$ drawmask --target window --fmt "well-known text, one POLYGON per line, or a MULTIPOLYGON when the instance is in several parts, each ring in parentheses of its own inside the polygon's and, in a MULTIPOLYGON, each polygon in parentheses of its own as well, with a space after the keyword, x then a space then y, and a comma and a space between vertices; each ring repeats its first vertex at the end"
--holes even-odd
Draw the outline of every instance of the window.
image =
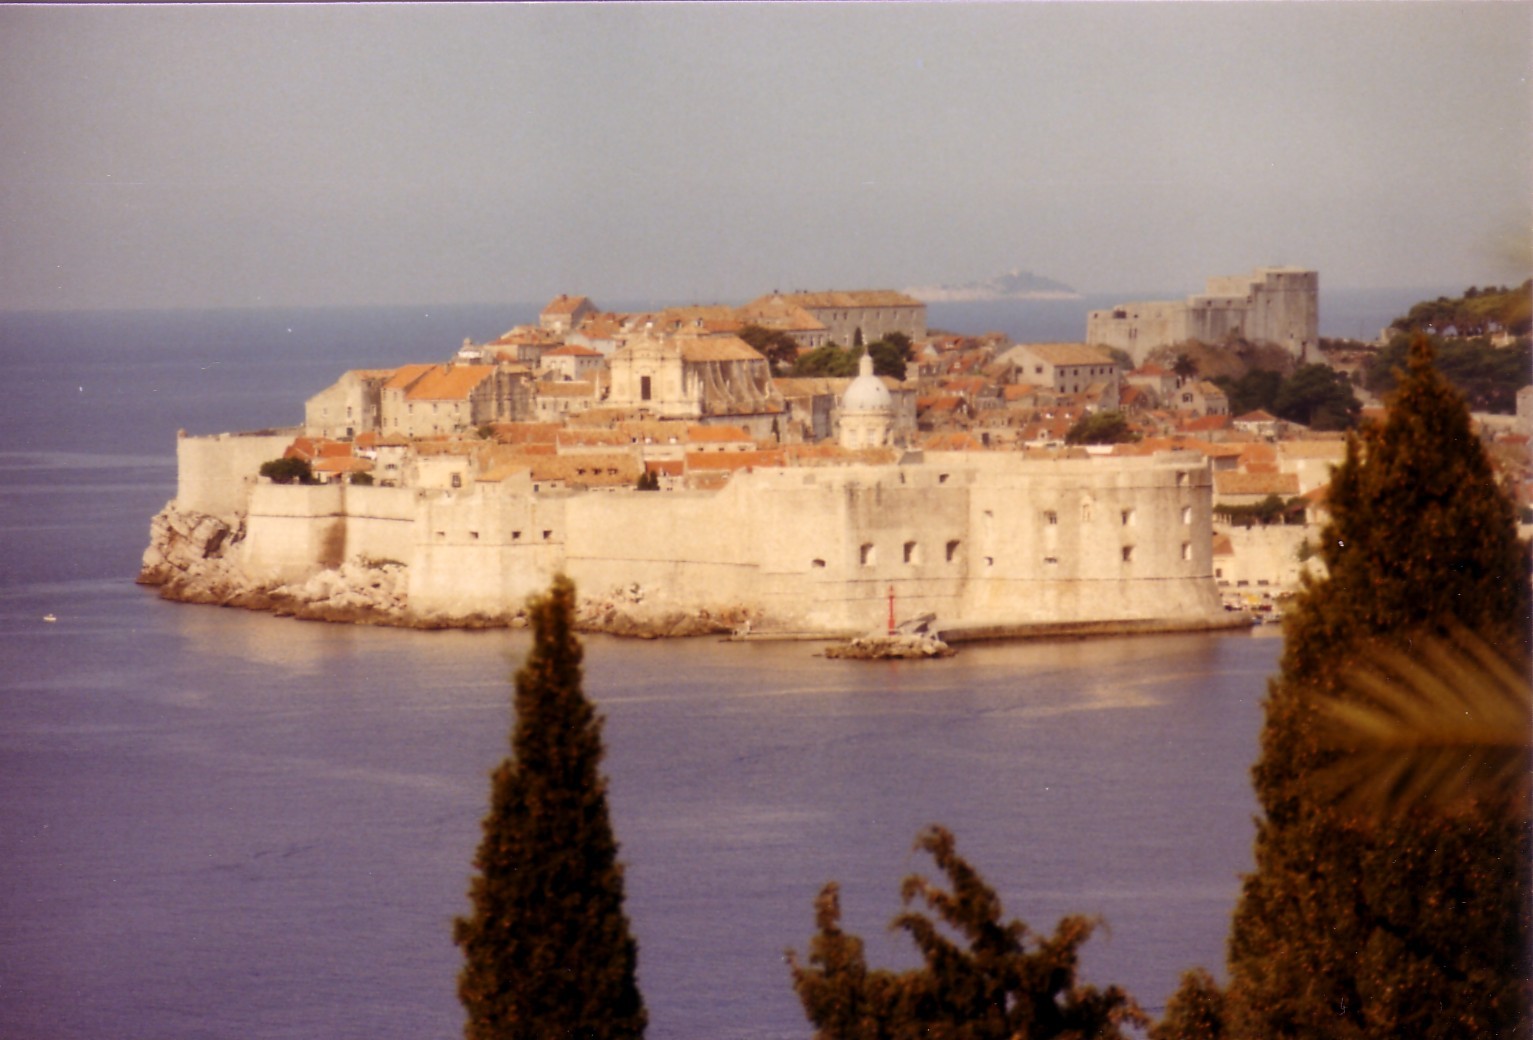
POLYGON ((1184 506, 1181 512, 1182 522, 1185 525, 1190 525, 1192 522, 1192 510, 1190 506, 1184 506))
POLYGON ((953 562, 957 556, 957 554, 960 544, 959 540, 951 540, 946 543, 945 550, 945 557, 947 562, 953 562))
POLYGON ((1052 526, 1058 526, 1058 514, 1056 511, 1050 510, 1044 512, 1044 518, 1047 525, 1052 526))
POLYGON ((872 543, 863 543, 859 549, 859 561, 861 566, 868 567, 873 566, 876 561, 876 550, 872 543))
POLYGON ((462 488, 462 475, 458 473, 452 473, 450 479, 451 488, 462 488))
POLYGON ((545 542, 551 539, 552 531, 546 529, 542 531, 542 538, 545 542))
POLYGON ((1121 520, 1122 526, 1132 526, 1135 522, 1135 511, 1132 509, 1125 509, 1121 511, 1121 520))
POLYGON ((518 530, 514 530, 511 534, 512 540, 515 541, 520 540, 522 531, 518 530))
POLYGON ((984 564, 987 568, 989 567, 993 567, 994 563, 994 556, 985 556, 984 559, 984 564))
POLYGON ((911 541, 906 541, 903 547, 903 559, 906 564, 921 564, 921 559, 920 547, 917 542, 911 541))
POLYGON ((1176 475, 1176 483, 1178 487, 1183 487, 1187 485, 1188 475, 1186 471, 1178 471, 1176 475))
POLYGON ((1126 563, 1133 561, 1134 555, 1134 546, 1130 545, 1124 545, 1121 550, 1122 561, 1126 563))
POLYGON ((820 558, 816 558, 811 561, 811 567, 817 569, 824 568, 826 565, 826 561, 820 558))
POLYGON ((640 376, 640 396, 642 401, 647 401, 651 400, 652 394, 652 384, 650 376, 640 376))
POLYGON ((1192 548, 1190 543, 1185 542, 1181 544, 1181 557, 1184 561, 1188 561, 1192 559, 1192 548))

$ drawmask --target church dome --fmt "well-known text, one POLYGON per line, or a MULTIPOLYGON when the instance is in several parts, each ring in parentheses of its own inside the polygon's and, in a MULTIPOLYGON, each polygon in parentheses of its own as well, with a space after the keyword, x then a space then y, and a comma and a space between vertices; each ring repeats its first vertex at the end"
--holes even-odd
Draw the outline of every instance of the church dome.
POLYGON ((893 411, 893 399, 883 380, 873 374, 873 359, 865 353, 860 359, 860 373, 849 385, 843 397, 841 407, 842 413, 888 413, 893 411))

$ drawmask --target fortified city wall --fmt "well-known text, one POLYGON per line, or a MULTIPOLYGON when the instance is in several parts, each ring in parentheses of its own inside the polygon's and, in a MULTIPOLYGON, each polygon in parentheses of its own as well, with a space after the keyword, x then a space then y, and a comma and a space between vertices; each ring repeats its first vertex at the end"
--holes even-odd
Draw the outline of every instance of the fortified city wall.
POLYGON ((1318 273, 1309 269, 1285 268, 1259 268, 1251 275, 1208 277, 1204 294, 1189 296, 1184 300, 1128 303, 1088 313, 1086 342, 1127 351, 1138 366, 1156 349, 1190 340, 1215 344, 1237 335, 1251 342, 1277 344, 1301 361, 1309 359, 1318 346, 1318 273))
POLYGON ((244 579, 257 586, 292 585, 354 563, 402 565, 407 614, 416 621, 509 616, 562 569, 589 596, 629 595, 647 610, 749 614, 761 629, 836 634, 882 628, 892 588, 899 619, 932 612, 943 626, 1015 626, 1069 622, 1212 622, 1221 612, 1211 561, 1211 475, 1204 457, 1180 451, 1143 458, 1028 460, 1009 454, 933 453, 910 465, 767 469, 737 473, 721 492, 534 491, 527 480, 439 490, 343 485, 276 485, 233 477, 221 492, 214 485, 260 451, 236 438, 184 438, 181 456, 190 499, 172 504, 181 511, 228 505, 243 491, 243 534, 228 551, 244 579))

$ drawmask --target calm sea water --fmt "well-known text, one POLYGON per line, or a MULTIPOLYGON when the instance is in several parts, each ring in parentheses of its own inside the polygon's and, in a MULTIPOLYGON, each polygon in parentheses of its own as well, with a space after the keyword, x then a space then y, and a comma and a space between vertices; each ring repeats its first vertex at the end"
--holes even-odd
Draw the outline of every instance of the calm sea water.
MULTIPOLYGON (((0 349, 11 386, 0 424, 0 1036, 24 1038, 422 1038, 460 1035, 450 918, 461 912, 490 770, 504 752, 510 724, 508 675, 527 646, 520 634, 406 632, 320 625, 162 602, 131 583, 153 513, 174 493, 174 430, 202 433, 296 423, 303 400, 345 368, 445 356, 467 335, 480 340, 530 317, 533 308, 401 308, 367 311, 0 315, 0 349)), ((641 982, 656 1039, 807 1037, 781 954, 810 940, 813 896, 828 879, 841 882, 848 927, 864 935, 874 964, 909 965, 910 950, 886 930, 902 875, 930 867, 909 850, 921 827, 940 820, 1002 895, 1009 913, 1046 932, 1063 913, 1100 914, 1107 925, 1084 951, 1088 980, 1121 985, 1158 1007, 1187 966, 1221 964, 1228 914, 1249 861, 1254 806, 1247 778, 1260 724, 1260 698, 1280 643, 1260 633, 977 646, 946 662, 870 665, 820 660, 808 646, 589 640, 587 687, 605 713, 613 815, 627 869, 629 910, 641 949, 641 982)))

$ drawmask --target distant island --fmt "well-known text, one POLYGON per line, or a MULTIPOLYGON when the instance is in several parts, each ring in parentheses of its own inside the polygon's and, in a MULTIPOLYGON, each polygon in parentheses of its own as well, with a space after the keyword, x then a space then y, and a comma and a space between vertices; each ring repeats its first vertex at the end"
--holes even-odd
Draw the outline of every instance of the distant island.
POLYGON ((958 302, 1015 299, 1079 299, 1081 294, 1063 283, 1019 269, 1015 269, 987 280, 959 285, 942 285, 913 287, 905 290, 907 294, 925 302, 958 302))

